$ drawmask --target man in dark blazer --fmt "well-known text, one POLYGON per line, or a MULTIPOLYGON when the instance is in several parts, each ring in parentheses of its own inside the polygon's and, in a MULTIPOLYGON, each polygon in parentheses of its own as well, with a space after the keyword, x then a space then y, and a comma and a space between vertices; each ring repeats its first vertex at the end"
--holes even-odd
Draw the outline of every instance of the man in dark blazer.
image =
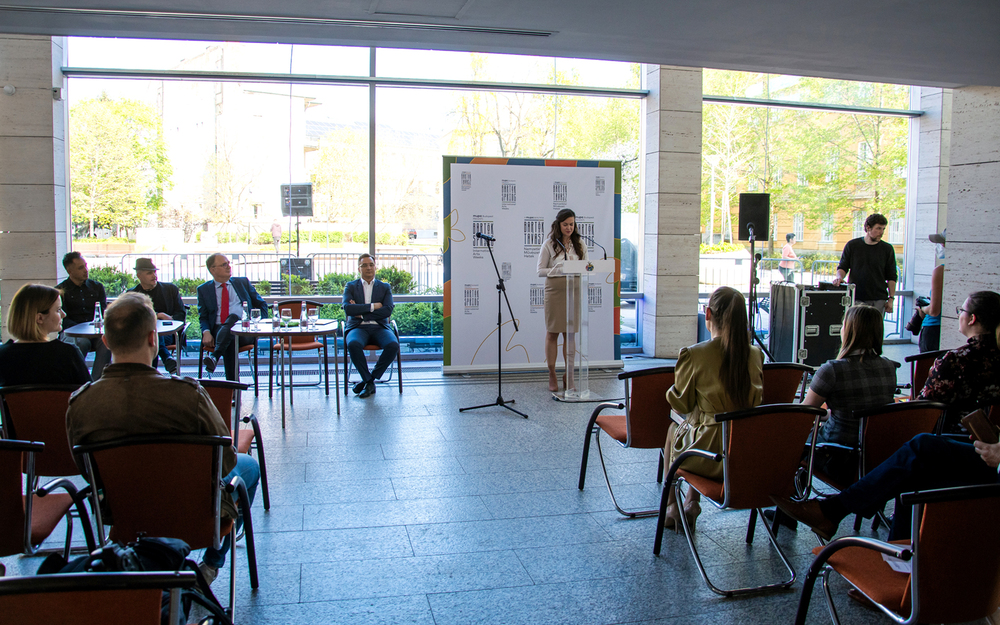
MULTIPOLYGON (((181 298, 178 287, 171 283, 158 281, 157 268, 150 258, 137 258, 135 269, 139 283, 129 291, 147 295, 151 299, 157 320, 185 322, 187 310, 181 298)), ((167 372, 173 375, 177 370, 177 363, 170 355, 166 345, 173 345, 174 335, 159 336, 158 358, 162 361, 167 372)), ((156 367, 156 358, 151 366, 156 367)), ((185 337, 181 336, 181 342, 183 342, 185 337)))
MULTIPOLYGON (((243 303, 247 303, 248 308, 256 308, 262 311, 262 317, 267 317, 268 306, 247 278, 233 277, 229 259, 221 253, 214 253, 207 258, 206 265, 213 279, 199 286, 197 290, 200 322, 203 331, 202 342, 205 347, 212 350, 204 359, 205 368, 210 372, 214 371, 220 356, 224 358, 226 378, 230 380, 236 380, 236 346, 230 331, 233 325, 241 319, 243 303)), ((239 346, 254 344, 254 339, 248 337, 239 337, 239 346)))
POLYGON ((363 379, 353 387, 353 392, 364 399, 376 393, 375 382, 390 365, 398 352, 399 346, 395 336, 389 325, 389 320, 394 306, 390 285, 375 279, 376 267, 374 257, 366 253, 359 256, 359 271, 361 278, 346 284, 343 299, 343 305, 347 320, 345 333, 347 350, 355 367, 363 379), (363 348, 370 344, 377 344, 382 351, 373 371, 369 371, 363 348))

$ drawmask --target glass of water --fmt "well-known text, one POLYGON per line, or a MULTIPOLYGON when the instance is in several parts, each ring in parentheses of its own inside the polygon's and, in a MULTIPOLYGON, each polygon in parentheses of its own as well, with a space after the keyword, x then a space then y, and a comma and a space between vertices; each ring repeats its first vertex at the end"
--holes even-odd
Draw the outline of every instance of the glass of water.
POLYGON ((290 308, 282 308, 280 312, 281 319, 283 327, 288 327, 288 325, 291 320, 292 316, 292 312, 290 308))
POLYGON ((261 317, 261 312, 258 308, 253 308, 250 312, 250 317, 253 331, 258 331, 259 322, 261 317))
POLYGON ((317 325, 319 317, 319 309, 316 307, 307 307, 307 313, 308 323, 310 327, 314 327, 317 325))

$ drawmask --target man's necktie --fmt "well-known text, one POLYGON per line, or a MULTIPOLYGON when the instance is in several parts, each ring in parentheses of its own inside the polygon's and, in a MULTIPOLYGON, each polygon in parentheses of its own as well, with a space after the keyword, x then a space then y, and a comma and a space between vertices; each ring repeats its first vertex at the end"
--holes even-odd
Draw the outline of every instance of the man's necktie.
POLYGON ((229 296, 228 283, 223 283, 222 285, 221 302, 219 314, 219 322, 224 323, 229 314, 230 303, 229 302, 229 296))

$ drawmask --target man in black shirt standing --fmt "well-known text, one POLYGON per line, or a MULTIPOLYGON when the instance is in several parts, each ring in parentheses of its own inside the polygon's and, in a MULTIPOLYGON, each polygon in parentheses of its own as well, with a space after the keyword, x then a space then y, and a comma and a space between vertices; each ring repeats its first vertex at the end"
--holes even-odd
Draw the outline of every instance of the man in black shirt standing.
POLYGON ((897 274, 894 247, 882 239, 888 220, 881 214, 875 213, 868 216, 864 223, 865 236, 851 240, 845 245, 833 284, 838 287, 850 273, 849 282, 855 286, 855 302, 870 305, 878 309, 883 313, 892 313, 897 279, 897 274))
MULTIPOLYGON (((56 286, 62 291, 62 306, 66 316, 62 323, 64 329, 83 323, 93 322, 95 306, 99 302, 103 313, 108 304, 103 284, 90 279, 87 263, 79 252, 74 251, 66 254, 63 258, 62 263, 69 277, 56 286)), ((111 354, 100 337, 89 338, 85 337, 71 337, 63 336, 64 341, 77 345, 85 357, 90 350, 95 352, 92 377, 95 381, 100 378, 104 368, 110 360, 111 354)))
MULTIPOLYGON (((168 282, 159 282, 157 274, 158 269, 150 258, 137 258, 135 269, 139 284, 129 290, 146 295, 151 299, 157 319, 167 321, 173 320, 182 322, 186 320, 186 310, 177 287, 173 284, 168 282)), ((172 375, 177 372, 177 363, 170 355, 166 345, 172 345, 174 340, 173 335, 159 337, 158 357, 162 361, 167 372, 172 375)), ((153 367, 157 366, 154 359, 153 367)))

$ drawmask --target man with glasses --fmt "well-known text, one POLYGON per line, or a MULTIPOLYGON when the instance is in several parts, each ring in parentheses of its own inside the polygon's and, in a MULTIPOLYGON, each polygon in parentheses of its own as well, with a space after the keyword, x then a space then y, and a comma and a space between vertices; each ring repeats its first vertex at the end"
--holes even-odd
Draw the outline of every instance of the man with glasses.
MULTIPOLYGON (((137 258, 135 269, 139 284, 129 290, 149 296, 158 320, 184 322, 186 318, 186 310, 177 287, 171 283, 158 281, 157 268, 150 258, 137 258)), ((162 361, 167 372, 172 375, 177 372, 177 363, 170 355, 167 346, 173 344, 174 339, 173 335, 159 337, 158 357, 162 361)), ((152 362, 155 369, 156 360, 152 362)), ((181 338, 182 344, 185 339, 181 338)))
POLYGON ((388 323, 394 306, 390 285, 375 279, 376 269, 374 257, 366 253, 359 256, 359 271, 361 278, 346 284, 343 299, 343 305, 347 320, 345 334, 346 346, 352 362, 361 377, 361 382, 354 385, 353 392, 363 399, 376 393, 375 382, 390 365, 400 349, 398 342, 388 323), (374 343, 382 350, 374 370, 369 370, 363 347, 374 343))
MULTIPOLYGON (((267 316, 268 306, 246 277, 232 277, 231 263, 227 257, 219 252, 209 256, 206 261, 206 267, 213 278, 197 288, 200 324, 203 331, 202 343, 206 350, 213 350, 203 359, 207 372, 214 372, 219 358, 223 357, 226 377, 230 380, 236 380, 236 349, 230 328, 242 319, 244 302, 249 307, 261 310, 263 318, 267 316)), ((255 344, 254 338, 240 336, 239 346, 255 344)))

